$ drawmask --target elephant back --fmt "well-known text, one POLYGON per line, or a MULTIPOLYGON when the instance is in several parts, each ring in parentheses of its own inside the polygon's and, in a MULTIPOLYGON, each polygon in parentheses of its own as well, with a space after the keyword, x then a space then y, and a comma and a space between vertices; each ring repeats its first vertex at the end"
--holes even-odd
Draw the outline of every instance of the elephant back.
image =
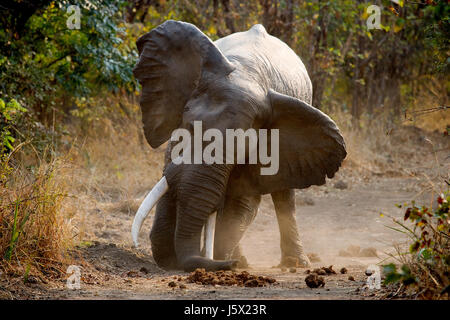
POLYGON ((283 94, 291 96, 299 99, 310 104, 312 101, 312 85, 307 71, 302 61, 296 53, 285 43, 279 39, 268 34, 262 25, 258 24, 251 27, 248 31, 235 33, 220 39, 214 42, 215 44, 228 60, 236 62, 244 69, 242 73, 252 78, 254 82, 263 85, 267 91, 271 89, 283 94))

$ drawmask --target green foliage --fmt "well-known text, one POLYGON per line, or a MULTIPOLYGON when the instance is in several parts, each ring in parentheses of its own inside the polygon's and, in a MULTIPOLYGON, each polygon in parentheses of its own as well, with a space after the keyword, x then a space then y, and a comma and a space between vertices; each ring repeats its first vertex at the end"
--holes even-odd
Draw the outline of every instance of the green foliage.
POLYGON ((416 206, 414 202, 406 209, 404 216, 404 221, 408 221, 413 224, 411 228, 401 222, 395 222, 402 227, 405 233, 409 235, 412 240, 409 251, 410 259, 404 263, 398 272, 394 264, 389 264, 384 266, 384 272, 386 276, 385 283, 401 283, 407 287, 413 285, 419 287, 420 291, 424 288, 429 291, 432 297, 439 297, 441 291, 450 284, 450 253, 449 214, 450 192, 437 197, 437 206, 434 211, 424 206, 420 207, 416 206))
POLYGON ((396 267, 395 264, 391 263, 392 264, 384 265, 383 268, 383 273, 385 274, 385 278, 384 283, 387 284, 400 282, 406 286, 413 285, 411 284, 416 284, 417 282, 416 278, 411 274, 411 272, 410 268, 406 265, 402 265, 400 270, 398 272, 396 267))
MULTIPOLYGON (((137 56, 133 42, 123 42, 127 35, 121 18, 124 1, 103 0, 79 1, 59 0, 38 8, 21 26, 8 21, 0 20, 3 24, 0 29, 0 95, 8 99, 16 99, 33 112, 44 125, 49 122, 55 110, 65 112, 73 106, 74 99, 96 95, 103 92, 134 92, 137 83, 132 76, 132 70, 137 56), (80 8, 81 16, 80 29, 69 29, 66 23, 70 16, 67 11, 68 5, 76 5, 80 8)), ((18 13, 11 11, 11 16, 18 13)))
POLYGON ((297 49, 305 59, 313 82, 315 105, 322 105, 336 104, 336 100, 351 106, 352 115, 358 120, 364 113, 370 117, 388 111, 392 117, 399 119, 406 109, 414 107, 414 95, 418 95, 421 89, 428 89, 430 75, 442 77, 447 73, 450 60, 448 56, 450 34, 449 13, 450 7, 447 1, 427 1, 426 3, 402 1, 397 4, 388 0, 377 1, 302 1, 297 12, 297 49), (381 8, 380 17, 381 22, 380 29, 369 30, 366 24, 369 14, 366 9, 371 5, 377 5, 381 8), (408 93, 402 92, 402 87, 409 88, 408 93))
POLYGON ((17 122, 20 117, 23 113, 27 112, 27 109, 23 108, 15 99, 11 99, 7 104, 0 98, 0 155, 9 152, 13 150, 13 144, 15 140, 14 134, 12 132, 12 128, 17 122))
POLYGON ((9 244, 9 245, 4 256, 5 260, 10 261, 12 253, 14 249, 25 224, 28 219, 29 215, 29 213, 27 213, 27 214, 21 222, 19 228, 18 227, 17 223, 18 223, 19 201, 15 203, 14 212, 14 220, 12 228, 11 237, 9 244))
POLYGON ((424 18, 423 16, 424 24, 424 40, 427 50, 431 55, 431 59, 437 71, 443 74, 448 74, 450 71, 450 58, 449 54, 450 42, 450 6, 448 1, 437 1, 437 3, 433 6, 428 6, 424 11, 424 18))

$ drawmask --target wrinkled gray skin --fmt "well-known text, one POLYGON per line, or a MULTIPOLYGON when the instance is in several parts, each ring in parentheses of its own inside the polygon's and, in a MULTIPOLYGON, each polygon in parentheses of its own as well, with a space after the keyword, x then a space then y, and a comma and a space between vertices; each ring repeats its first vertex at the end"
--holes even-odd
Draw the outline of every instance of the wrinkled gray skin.
POLYGON ((282 264, 296 259, 300 265, 310 264, 301 247, 295 218, 294 189, 324 184, 326 177, 332 178, 346 156, 345 144, 337 126, 329 117, 310 105, 312 93, 311 83, 306 70, 299 57, 282 41, 269 35, 261 25, 256 25, 246 32, 236 33, 213 42, 192 24, 169 20, 138 39, 137 44, 140 58, 133 72, 142 85, 141 106, 145 137, 154 149, 168 140, 174 128, 184 128, 193 132, 193 120, 202 120, 203 130, 216 127, 225 135, 225 128, 279 129, 279 151, 280 165, 277 175, 260 175, 261 164, 191 164, 175 165, 166 158, 167 162, 163 173, 169 183, 169 190, 158 203, 150 237, 154 257, 159 266, 167 269, 181 268, 187 271, 200 267, 208 270, 231 269, 241 259, 239 242, 248 226, 254 219, 262 194, 270 193, 274 202, 281 235, 282 264), (214 260, 203 258, 200 249, 201 230, 208 217, 218 210, 216 229, 214 260))

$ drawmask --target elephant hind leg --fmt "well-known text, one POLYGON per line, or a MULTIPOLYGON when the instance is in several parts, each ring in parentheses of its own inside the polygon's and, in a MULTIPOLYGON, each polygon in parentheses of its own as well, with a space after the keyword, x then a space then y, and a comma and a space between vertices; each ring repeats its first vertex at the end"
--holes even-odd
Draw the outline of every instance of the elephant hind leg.
POLYGON ((280 266, 293 267, 309 267, 311 264, 308 257, 304 252, 300 237, 298 231, 295 209, 295 191, 292 189, 287 189, 282 191, 273 193, 271 194, 275 209, 280 231, 281 262, 280 266))

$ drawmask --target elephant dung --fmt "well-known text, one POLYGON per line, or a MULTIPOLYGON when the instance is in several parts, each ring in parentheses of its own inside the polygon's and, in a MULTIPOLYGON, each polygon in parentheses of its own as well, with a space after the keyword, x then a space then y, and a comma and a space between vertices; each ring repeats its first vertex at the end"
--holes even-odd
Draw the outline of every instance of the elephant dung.
POLYGON ((333 270, 333 266, 331 264, 329 267, 325 267, 317 268, 312 271, 308 270, 306 270, 306 274, 324 275, 328 275, 337 274, 335 270, 333 270))
POLYGON ((324 287, 325 283, 325 281, 323 277, 316 275, 318 274, 310 273, 305 279, 306 284, 309 288, 313 288, 324 287))
POLYGON ((203 269, 198 268, 187 277, 187 281, 193 283, 205 285, 237 286, 250 287, 261 287, 266 285, 275 283, 277 281, 273 278, 268 277, 253 275, 245 271, 240 272, 242 273, 220 271, 212 272, 208 272, 203 269))
POLYGON ((332 274, 336 274, 337 273, 333 270, 333 266, 331 265, 328 267, 322 267, 322 268, 326 273, 328 275, 332 274))
POLYGON ((318 275, 325 275, 327 274, 326 271, 321 268, 318 268, 314 269, 312 273, 318 275))

